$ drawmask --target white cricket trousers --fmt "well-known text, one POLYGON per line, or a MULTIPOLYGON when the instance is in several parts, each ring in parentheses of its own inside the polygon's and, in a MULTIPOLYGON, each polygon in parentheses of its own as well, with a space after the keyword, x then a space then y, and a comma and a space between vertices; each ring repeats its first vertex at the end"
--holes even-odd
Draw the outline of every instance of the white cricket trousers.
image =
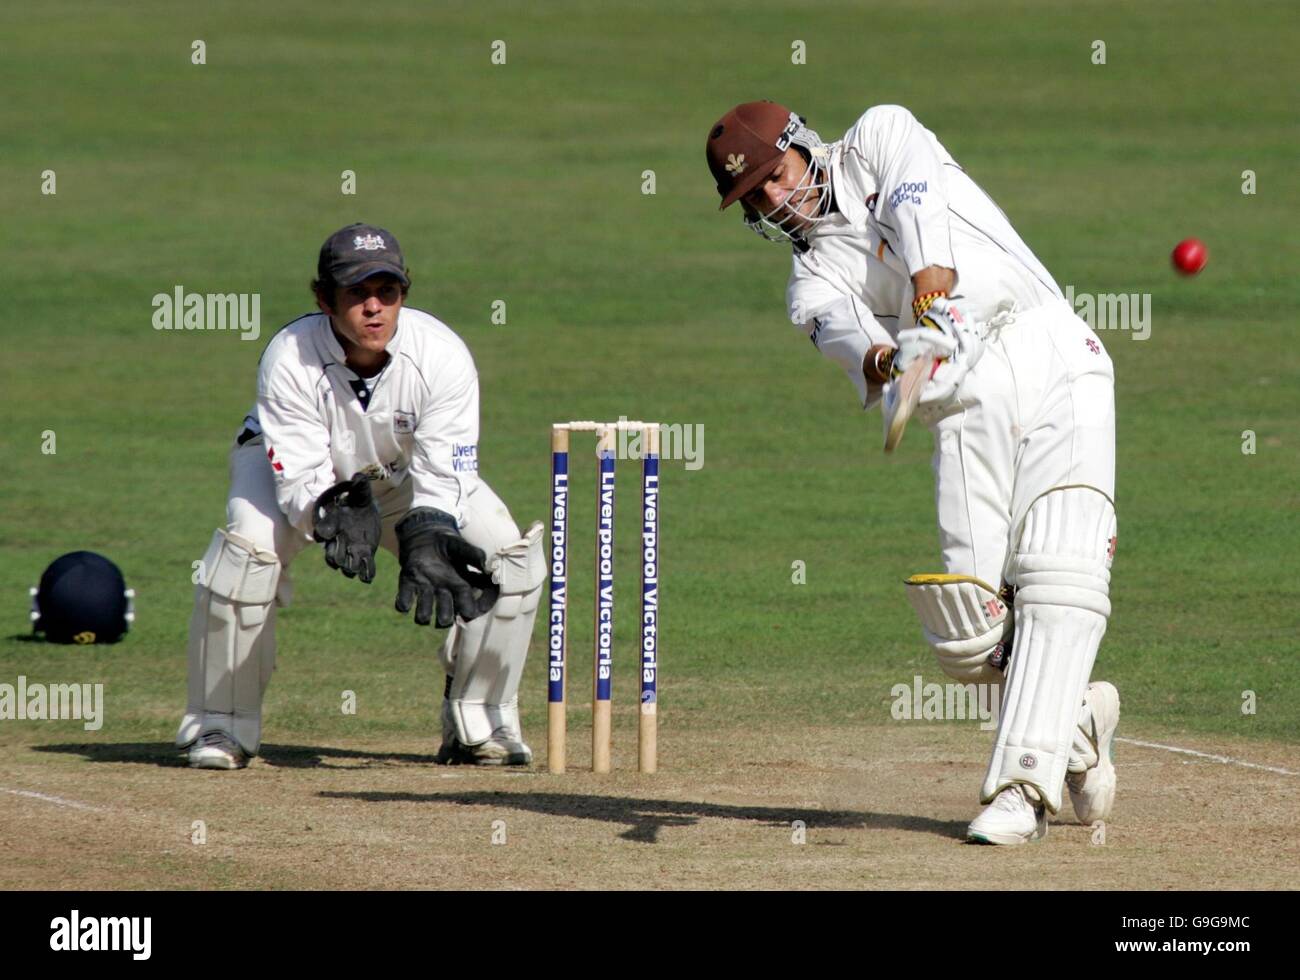
POLYGON ((1013 322, 994 331, 979 362, 962 383, 955 402, 944 407, 939 419, 925 417, 941 413, 931 409, 917 415, 935 434, 933 465, 942 560, 947 573, 972 575, 998 589, 1029 507, 1039 495, 1055 487, 1082 484, 1094 487, 1114 500, 1115 462, 1114 372, 1110 357, 1094 331, 1062 300, 1017 313, 1013 322))
MULTIPOLYGON (((276 606, 288 605, 292 593, 288 569, 295 558, 313 539, 292 526, 277 504, 274 475, 260 434, 230 452, 230 491, 227 502, 227 531, 263 551, 275 553, 281 566, 275 604, 229 611, 213 607, 223 601, 202 584, 197 585, 190 628, 187 707, 176 741, 182 748, 206 732, 219 731, 233 736, 249 754, 256 754, 261 740, 262 701, 275 663, 276 606)), ((462 536, 489 556, 520 539, 519 531, 507 508, 486 483, 478 479, 469 486, 463 513, 462 536)), ((398 549, 395 527, 411 508, 412 488, 409 481, 376 498, 383 522, 381 544, 396 557, 398 549)), ((358 586, 358 598, 375 603, 375 616, 393 616, 398 577, 395 565, 379 566, 374 584, 358 586)), ((454 654, 445 642, 438 655, 446 668, 454 654)), ((322 549, 314 551, 323 562, 322 549)))

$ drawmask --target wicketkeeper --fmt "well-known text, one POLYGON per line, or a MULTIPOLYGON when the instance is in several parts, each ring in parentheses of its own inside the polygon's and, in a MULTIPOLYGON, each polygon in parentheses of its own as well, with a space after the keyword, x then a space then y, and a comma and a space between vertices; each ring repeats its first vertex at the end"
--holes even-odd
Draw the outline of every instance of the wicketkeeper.
POLYGON ((478 474, 479 395, 477 373, 468 348, 449 327, 427 313, 403 305, 411 282, 397 241, 382 229, 357 223, 332 234, 321 249, 313 288, 320 311, 294 320, 274 335, 259 364, 256 400, 231 450, 227 524, 215 532, 201 565, 190 627, 188 705, 175 741, 196 768, 241 769, 260 747, 262 700, 274 666, 276 608, 290 601, 289 566, 299 552, 317 542, 328 565, 368 585, 376 578, 375 549, 386 547, 400 562, 395 609, 414 612, 415 623, 449 629, 439 655, 447 676, 442 711, 442 744, 435 761, 449 763, 527 765, 533 756, 520 731, 517 695, 545 572, 540 522, 521 535, 508 510, 478 474))
POLYGON ((1057 285, 996 205, 909 111, 896 105, 871 107, 837 142, 826 144, 794 112, 772 102, 752 102, 732 109, 709 130, 706 155, 724 208, 740 201, 747 225, 765 238, 794 246, 787 301, 791 319, 821 351, 845 368, 865 409, 883 400, 887 431, 899 406, 898 381, 917 358, 924 358, 928 375, 915 419, 933 431, 938 521, 945 573, 908 578, 905 588, 943 671, 959 681, 1002 685, 999 729, 980 798, 986 807, 969 826, 968 837, 986 843, 1019 844, 1045 835, 1047 812, 1057 813, 1066 781, 1077 817, 1086 824, 1109 816, 1115 793, 1115 771, 1108 754, 1119 716, 1119 695, 1109 682, 1088 683, 1110 611, 1108 588, 1115 541, 1113 367, 1099 337, 1073 312, 1057 285))

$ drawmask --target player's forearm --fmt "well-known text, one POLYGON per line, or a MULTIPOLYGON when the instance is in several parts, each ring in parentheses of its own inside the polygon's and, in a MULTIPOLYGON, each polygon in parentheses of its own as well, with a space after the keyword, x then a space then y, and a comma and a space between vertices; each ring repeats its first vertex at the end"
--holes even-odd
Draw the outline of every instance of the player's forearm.
POLYGON ((307 535, 311 535, 314 525, 315 500, 320 496, 310 487, 304 484, 291 488, 277 489, 277 502, 289 523, 298 530, 307 535))
POLYGON ((411 509, 422 507, 434 509, 449 515, 459 524, 463 518, 463 501, 467 493, 467 482, 473 478, 468 475, 458 477, 434 472, 417 462, 413 465, 411 476, 413 487, 411 509))
POLYGON ((463 425, 458 429, 448 431, 456 422, 449 420, 439 425, 430 424, 427 428, 442 433, 438 437, 417 441, 416 449, 411 461, 412 507, 429 507, 450 515, 459 522, 463 517, 462 507, 468 488, 477 477, 477 425, 463 425))
POLYGON ((331 436, 324 423, 313 415, 313 409, 303 398, 291 389, 280 387, 272 391, 262 391, 258 397, 257 410, 268 457, 274 474, 277 502, 291 524, 305 533, 311 534, 315 499, 336 481, 330 451, 331 436))
POLYGON ((304 465, 300 468, 295 461, 304 458, 291 450, 278 453, 268 438, 267 445, 275 479, 276 501, 281 511, 292 526, 308 535, 312 534, 316 499, 335 481, 332 467, 327 460, 315 466, 304 465))
POLYGON ((956 281, 956 275, 954 269, 931 265, 919 270, 912 278, 915 296, 919 297, 938 292, 950 296, 956 281))

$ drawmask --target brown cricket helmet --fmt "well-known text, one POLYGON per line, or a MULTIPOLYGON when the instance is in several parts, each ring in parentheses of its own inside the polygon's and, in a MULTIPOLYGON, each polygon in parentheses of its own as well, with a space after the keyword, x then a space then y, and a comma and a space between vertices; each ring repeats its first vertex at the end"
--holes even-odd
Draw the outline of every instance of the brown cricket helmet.
POLYGON ((724 209, 759 185, 776 167, 791 143, 791 136, 799 126, 799 118, 787 108, 777 103, 766 100, 741 104, 730 110, 711 128, 706 147, 707 160, 722 199, 720 210, 724 209))

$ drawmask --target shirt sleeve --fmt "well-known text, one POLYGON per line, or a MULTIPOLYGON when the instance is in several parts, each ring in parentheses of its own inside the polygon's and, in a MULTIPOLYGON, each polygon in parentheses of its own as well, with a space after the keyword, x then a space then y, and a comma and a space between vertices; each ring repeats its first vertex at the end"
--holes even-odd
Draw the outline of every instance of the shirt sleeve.
POLYGON ((881 388, 868 386, 863 370, 863 362, 869 348, 876 344, 895 346, 890 334, 856 298, 839 296, 822 305, 805 308, 797 301, 791 303, 791 317, 797 327, 805 331, 816 348, 824 355, 841 366, 853 384, 864 411, 872 407, 880 400, 881 388))
POLYGON ((274 473, 277 503, 292 525, 310 536, 314 523, 314 505, 317 498, 336 481, 330 451, 330 434, 317 404, 315 391, 306 391, 292 375, 274 362, 264 362, 259 371, 257 409, 267 453, 274 473))
POLYGON ((929 265, 955 269, 949 220, 949 202, 945 164, 936 140, 907 109, 897 106, 880 106, 868 110, 846 136, 845 166, 858 171, 859 184, 876 188, 875 219, 912 276, 929 265))
POLYGON ((468 351, 462 350, 461 355, 435 376, 435 386, 418 417, 415 432, 415 446, 410 473, 413 484, 412 508, 431 507, 449 514, 462 524, 464 501, 469 488, 478 477, 479 391, 477 372, 468 351))

